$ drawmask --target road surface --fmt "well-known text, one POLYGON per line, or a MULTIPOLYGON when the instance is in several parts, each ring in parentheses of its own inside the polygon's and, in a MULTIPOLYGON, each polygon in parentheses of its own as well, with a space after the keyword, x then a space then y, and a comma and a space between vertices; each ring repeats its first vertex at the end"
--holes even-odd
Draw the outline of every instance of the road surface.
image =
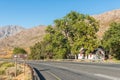
POLYGON ((28 62, 31 66, 37 69, 39 73, 39 75, 41 78, 41 80, 120 80, 120 64, 113 64, 97 63, 89 63, 73 62, 56 62, 48 61, 50 62, 46 61, 32 61, 28 62))

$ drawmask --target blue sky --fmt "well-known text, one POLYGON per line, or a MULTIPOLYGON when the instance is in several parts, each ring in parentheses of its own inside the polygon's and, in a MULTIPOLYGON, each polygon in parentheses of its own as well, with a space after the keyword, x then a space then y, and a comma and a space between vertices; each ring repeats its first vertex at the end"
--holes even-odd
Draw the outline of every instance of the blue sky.
POLYGON ((0 26, 11 25, 19 25, 28 28, 33 27, 39 25, 46 25, 53 24, 53 21, 58 18, 60 18, 64 16, 71 11, 76 11, 80 13, 92 15, 95 14, 99 14, 108 11, 116 9, 120 9, 120 0, 0 0, 0 26))

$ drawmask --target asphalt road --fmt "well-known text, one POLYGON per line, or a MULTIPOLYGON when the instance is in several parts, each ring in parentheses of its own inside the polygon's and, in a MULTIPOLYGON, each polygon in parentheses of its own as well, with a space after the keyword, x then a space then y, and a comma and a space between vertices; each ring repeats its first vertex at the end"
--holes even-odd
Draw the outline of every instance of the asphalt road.
POLYGON ((39 76, 41 77, 41 80, 120 80, 120 64, 111 64, 95 63, 82 63, 78 62, 80 63, 76 62, 78 63, 74 62, 50 62, 44 61, 46 62, 42 61, 30 61, 29 63, 32 67, 36 68, 39 72, 39 76))

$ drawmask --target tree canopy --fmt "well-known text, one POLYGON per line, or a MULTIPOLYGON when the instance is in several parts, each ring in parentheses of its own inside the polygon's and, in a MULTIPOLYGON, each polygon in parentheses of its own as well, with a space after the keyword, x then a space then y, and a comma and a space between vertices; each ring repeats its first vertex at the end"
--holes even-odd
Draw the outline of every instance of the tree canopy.
POLYGON ((103 41, 103 43, 104 47, 108 50, 111 55, 117 59, 120 59, 120 23, 115 23, 115 22, 111 24, 110 27, 105 33, 102 41, 103 41))
MULTIPOLYGON (((68 58, 66 57, 70 54, 74 54, 75 55, 79 53, 80 48, 82 48, 82 47, 86 49, 87 49, 87 54, 94 50, 94 48, 97 48, 98 46, 98 41, 96 35, 97 30, 98 32, 99 25, 97 21, 92 17, 91 17, 88 15, 81 14, 77 12, 71 11, 71 12, 67 14, 67 15, 60 19, 56 19, 54 22, 54 27, 50 25, 51 26, 48 26, 46 30, 46 34, 43 41, 44 43, 44 54, 48 56, 50 57, 48 58, 68 58)), ((35 50, 35 47, 34 48, 35 50)))

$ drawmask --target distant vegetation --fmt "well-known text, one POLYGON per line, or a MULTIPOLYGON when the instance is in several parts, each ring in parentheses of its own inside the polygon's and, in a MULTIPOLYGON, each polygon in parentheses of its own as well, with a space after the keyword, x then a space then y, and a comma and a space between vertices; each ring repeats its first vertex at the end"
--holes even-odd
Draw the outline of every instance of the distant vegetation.
POLYGON ((15 49, 14 47, 13 54, 26 54, 27 53, 23 48, 17 47, 15 49))
POLYGON ((45 50, 44 46, 46 46, 41 42, 36 43, 33 47, 30 47, 30 50, 31 54, 29 55, 29 59, 44 59, 46 55, 45 54, 44 50, 45 50))
POLYGON ((97 21, 92 17, 91 17, 88 15, 81 14, 76 12, 72 11, 64 17, 60 19, 55 20, 54 23, 54 27, 53 27, 50 25, 48 26, 46 30, 46 34, 43 41, 35 44, 34 46, 30 48, 31 52, 30 56, 29 54, 30 59, 40 59, 47 58, 58 59, 62 59, 66 58, 70 55, 76 55, 78 54, 80 49, 83 47, 86 49, 87 49, 86 54, 88 54, 92 51, 99 46, 99 40, 98 42, 96 34, 99 29, 99 25, 97 21))

